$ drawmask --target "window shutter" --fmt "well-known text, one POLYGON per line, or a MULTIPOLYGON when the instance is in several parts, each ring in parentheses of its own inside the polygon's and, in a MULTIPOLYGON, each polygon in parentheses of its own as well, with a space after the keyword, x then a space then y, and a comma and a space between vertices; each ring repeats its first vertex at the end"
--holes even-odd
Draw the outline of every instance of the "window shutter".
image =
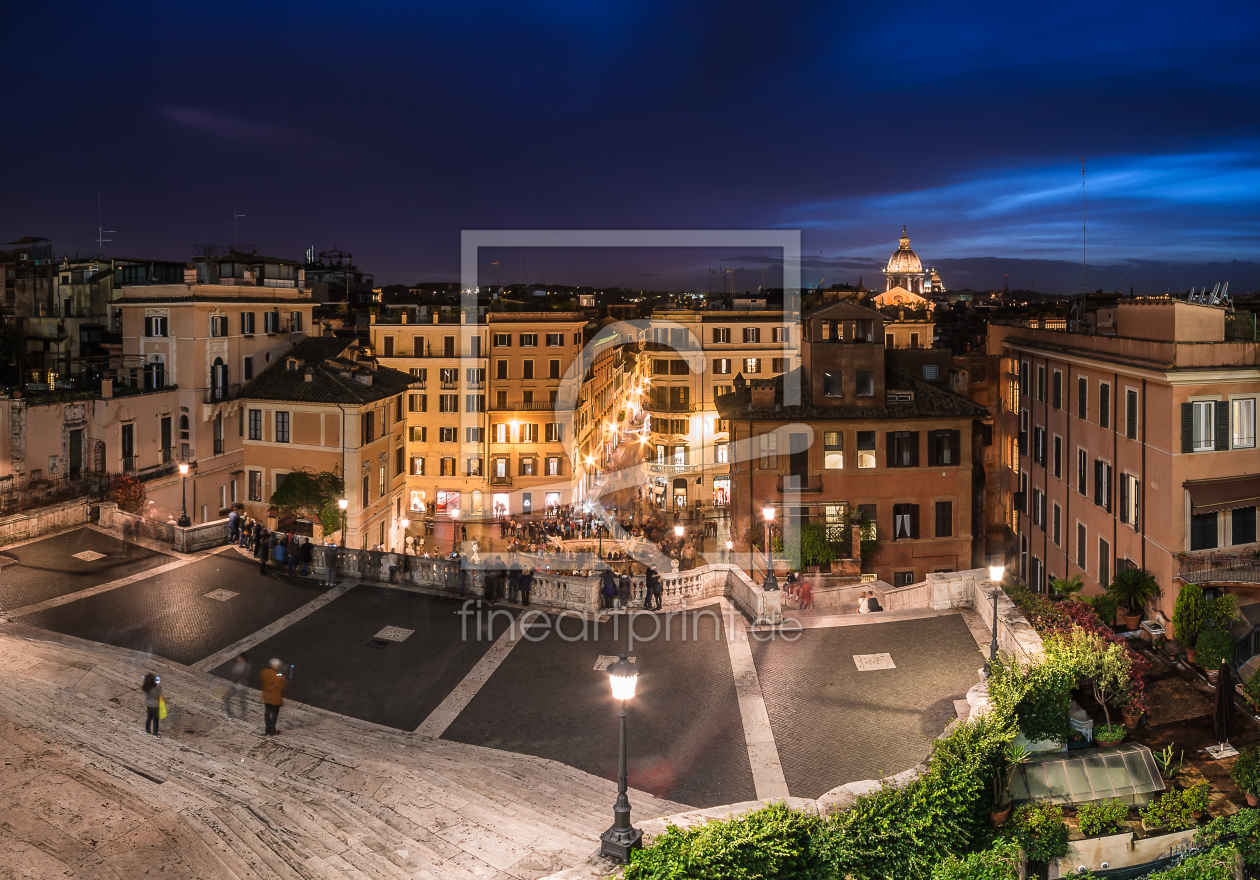
POLYGON ((1193 451, 1193 404, 1188 402, 1181 404, 1181 453, 1189 453, 1193 451))
POLYGON ((913 505, 908 505, 910 518, 910 537, 914 539, 919 539, 919 505, 915 504, 913 505))
POLYGON ((886 444, 886 466, 891 468, 896 466, 895 457, 895 450, 894 433, 890 431, 885 432, 886 444))
POLYGON ((948 430, 949 440, 949 448, 951 452, 951 459, 949 464, 953 465, 957 465, 961 463, 961 430, 948 430))
POLYGON ((1139 518, 1138 514, 1140 494, 1140 482, 1134 478, 1131 489, 1132 495, 1131 501, 1132 509, 1132 526, 1136 531, 1139 526, 1139 518))
POLYGON ((1103 506, 1103 462, 1100 460, 1095 460, 1094 465, 1094 501, 1097 506, 1103 506))
POLYGON ((928 433, 928 467, 934 467, 938 465, 938 443, 941 432, 936 431, 932 431, 928 433))
POLYGON ((1214 446, 1215 450, 1225 450, 1229 449, 1230 425, 1230 408, 1227 401, 1217 401, 1214 406, 1215 429, 1214 446))
POLYGON ((1104 467, 1104 509, 1111 513, 1112 509, 1112 501, 1114 492, 1113 485, 1113 473, 1111 464, 1106 464, 1104 467))
POLYGON ((1127 392, 1126 397, 1127 404, 1126 411, 1126 431, 1128 438, 1137 439, 1137 408, 1138 400, 1136 392, 1127 392))
POLYGON ((1121 521, 1126 523, 1129 509, 1128 502, 1128 487, 1129 481, 1127 477, 1122 476, 1120 487, 1120 493, 1121 521))
POLYGON ((910 467, 918 467, 920 463, 919 442, 919 432, 910 432, 909 436, 910 448, 910 467))

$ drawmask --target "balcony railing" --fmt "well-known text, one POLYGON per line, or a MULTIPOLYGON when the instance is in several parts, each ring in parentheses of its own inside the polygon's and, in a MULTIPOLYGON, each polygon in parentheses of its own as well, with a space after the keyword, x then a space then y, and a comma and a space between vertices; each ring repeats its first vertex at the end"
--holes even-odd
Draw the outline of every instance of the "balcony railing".
POLYGON ((782 475, 778 476, 776 491, 780 493, 789 492, 820 493, 823 489, 821 476, 815 475, 782 475))
POLYGON ((512 484, 512 476, 491 476, 489 479, 490 486, 495 487, 510 487, 512 484))
POLYGON ((539 401, 523 402, 517 401, 515 402, 508 402, 501 406, 496 405, 489 407, 493 411, 525 411, 548 412, 554 409, 555 403, 548 401, 539 401))
POLYGON ((230 385, 213 386, 209 388, 205 389, 204 400, 207 404, 235 399, 239 394, 242 384, 228 384, 230 385))
POLYGON ((681 464, 673 463, 666 463, 648 462, 645 467, 649 473, 666 475, 675 474, 686 474, 700 469, 703 465, 698 462, 693 462, 681 464))
POLYGON ((137 469, 137 458, 134 454, 130 456, 123 456, 122 463, 122 470, 124 473, 133 472, 137 469))
POLYGON ((225 442, 223 438, 217 438, 213 440, 213 453, 215 456, 224 454, 225 442))
POLYGON ((678 414, 687 414, 694 413, 698 410, 694 404, 687 404, 663 405, 648 401, 642 407, 651 414, 661 414, 665 415, 678 414))
POLYGON ((1214 553, 1188 557, 1181 560, 1180 577, 1187 582, 1201 585, 1213 583, 1260 583, 1260 559, 1253 555, 1225 554, 1214 553))

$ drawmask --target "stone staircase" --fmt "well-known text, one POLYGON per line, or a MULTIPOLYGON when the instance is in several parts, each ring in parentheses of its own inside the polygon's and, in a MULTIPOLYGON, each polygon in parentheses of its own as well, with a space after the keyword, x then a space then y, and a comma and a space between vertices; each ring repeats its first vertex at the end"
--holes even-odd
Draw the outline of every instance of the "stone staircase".
MULTIPOLYGON (((172 662, 11 623, 0 627, 0 865, 17 866, 16 877, 120 878, 159 874, 165 877, 237 880, 401 880, 407 878, 535 880, 546 876, 601 876, 612 872, 611 864, 594 859, 598 834, 610 824, 616 785, 556 762, 441 740, 428 740, 289 701, 281 712, 278 737, 263 737, 259 695, 251 690, 249 721, 227 720, 222 709, 223 681, 172 662), (143 734, 142 676, 151 671, 161 675, 170 710, 160 739, 143 734)), ((636 821, 677 813, 689 808, 632 791, 636 821)))

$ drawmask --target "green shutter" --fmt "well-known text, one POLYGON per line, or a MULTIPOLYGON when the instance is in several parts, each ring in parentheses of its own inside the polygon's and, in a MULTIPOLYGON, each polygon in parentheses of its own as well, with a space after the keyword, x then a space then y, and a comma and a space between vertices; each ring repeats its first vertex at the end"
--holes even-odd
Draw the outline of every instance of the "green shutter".
POLYGON ((1188 402, 1181 404, 1181 426, 1182 430, 1181 443, 1181 453, 1189 453, 1193 451, 1193 404, 1188 402))

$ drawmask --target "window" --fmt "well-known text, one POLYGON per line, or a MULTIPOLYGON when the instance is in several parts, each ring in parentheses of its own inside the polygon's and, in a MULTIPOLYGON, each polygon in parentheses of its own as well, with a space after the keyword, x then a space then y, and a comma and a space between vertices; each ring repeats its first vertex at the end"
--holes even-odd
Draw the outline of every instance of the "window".
POLYGON ((973 384, 985 384, 987 381, 987 365, 980 363, 972 365, 972 380, 973 384))
POLYGON ((824 371, 823 376, 824 396, 831 397, 843 397, 842 371, 824 371))
POLYGON ((919 538, 919 527, 918 504, 894 504, 893 508, 894 528, 893 540, 915 539, 919 538))
POLYGON ((465 406, 465 411, 470 413, 485 412, 485 394, 465 394, 466 403, 465 406))
POLYGON ((526 360, 522 361, 522 378, 524 379, 531 380, 535 378, 534 373, 534 362, 531 358, 526 360))
POLYGON ((1046 432, 1044 428, 1040 426, 1035 426, 1033 432, 1033 443, 1032 458, 1035 463, 1044 467, 1046 463, 1046 432))
POLYGON ((1046 496, 1040 489, 1034 488, 1032 494, 1032 514, 1033 524, 1039 527, 1044 531, 1046 527, 1046 496))
POLYGON ((1029 385, 1029 362, 1021 360, 1019 368, 1019 392, 1021 396, 1027 396, 1029 385))
POLYGON ((258 409, 249 409, 249 432, 248 439, 254 441, 262 441, 262 410, 258 409))
POLYGON ((512 441, 509 438, 509 427, 507 423, 497 423, 492 425, 492 438, 494 443, 508 443, 512 441))
POLYGON ((913 332, 908 335, 910 336, 909 347, 913 349, 919 347, 919 333, 913 332))
POLYGON ((441 394, 439 397, 439 412, 444 413, 455 413, 459 412, 458 403, 458 394, 441 394))
POLYGON ((501 359, 496 361, 496 379, 504 380, 508 379, 508 361, 501 359))
POLYGON ((508 408, 507 399, 507 391, 504 389, 497 389, 495 393, 495 408, 499 410, 504 410, 508 408))
POLYGON ((1192 443, 1192 450, 1196 452, 1212 450, 1215 446, 1215 401, 1204 401, 1191 403, 1193 416, 1192 443))
POLYGON ((824 469, 843 469, 843 433, 837 431, 823 432, 824 464, 824 469))
POLYGON ((919 467, 919 432, 901 431, 895 432, 886 432, 887 454, 886 466, 890 468, 909 467, 919 467))
POLYGON ((549 334, 546 334, 546 345, 549 347, 561 347, 563 344, 563 334, 557 333, 553 333, 549 334))
POLYGON ((859 469, 876 468, 876 431, 857 431, 856 435, 857 447, 857 465, 859 469))
POLYGON ((279 313, 276 311, 268 311, 264 313, 264 332, 270 334, 274 334, 279 332, 279 313))
POLYGON ((1040 402, 1045 402, 1046 392, 1046 373, 1045 366, 1037 366, 1037 400, 1040 402))
POLYGON ((561 364, 560 360, 553 359, 548 361, 549 367, 549 378, 553 379, 557 379, 561 378, 561 364))
POLYGON ((545 438, 546 442, 563 442, 563 425, 560 423, 547 423, 545 427, 545 438))
POLYGON ((519 461, 519 476, 532 476, 536 475, 536 460, 532 457, 522 457, 519 461))
POLYGON ((731 370, 731 360, 728 358, 717 358, 713 360, 713 370, 715 374, 724 375, 730 374, 731 370))
POLYGON ((275 412, 275 430, 276 442, 285 443, 289 443, 290 439, 289 430, 290 416, 289 412, 281 411, 275 412))
POLYGON ((508 476, 508 458, 497 458, 493 460, 494 468, 494 477, 502 479, 508 476))
POLYGON ((1237 545, 1256 543, 1256 506, 1242 508, 1238 508, 1231 511, 1232 530, 1231 543, 1237 545))
POLYGON ((480 443, 484 442, 484 429, 481 427, 467 427, 465 430, 466 438, 465 443, 480 443))
POLYGON ((555 456, 546 458, 546 476, 561 476, 560 465, 560 458, 555 456))
POLYGON ((440 476, 456 476, 456 460, 453 456, 440 458, 440 476))
POLYGON ((928 463, 931 467, 956 465, 960 463, 960 443, 961 433, 957 430, 937 430, 928 433, 929 458, 928 463))
POLYGON ((427 412, 427 395, 423 394, 412 393, 408 395, 408 411, 415 413, 427 412))
POLYGON ((439 442, 448 443, 456 442, 457 432, 457 428, 453 426, 439 426, 439 442))
POLYGON ((860 397, 873 397, 875 393, 874 371, 856 371, 856 395, 860 397))
POLYGON ((762 434, 758 437, 759 455, 760 467, 764 469, 777 467, 777 435, 773 433, 762 434))
POLYGON ((1120 486, 1120 508, 1119 513, 1120 521, 1137 529, 1138 525, 1139 493, 1139 484, 1136 477, 1127 473, 1121 475, 1120 486))
POLYGON ((747 327, 743 329, 743 343, 760 343, 760 328, 756 327, 747 327))
POLYGON ((521 437, 521 442, 534 443, 538 441, 538 423, 522 423, 520 427, 521 437))
POLYGON ((1061 507, 1056 503, 1052 505, 1051 539, 1056 546, 1061 546, 1061 507))
POLYGON ((526 334, 520 334, 520 347, 537 347, 537 334, 532 333, 526 334))
POLYGON ((425 458, 421 456, 416 456, 411 459, 412 463, 411 470, 411 474, 421 476, 425 475, 425 458))
POLYGON ((448 358, 456 356, 456 336, 443 336, 443 356, 448 358))
POLYGON ((1079 493, 1083 495, 1087 494, 1087 478, 1086 474, 1087 468, 1087 455, 1086 450, 1078 448, 1077 488, 1079 493))
POLYGON ((414 442, 427 442, 427 426, 411 426, 409 429, 409 439, 414 442))
POLYGON ((1126 436, 1131 439, 1137 439, 1138 435, 1138 394, 1136 390, 1132 389, 1126 389, 1126 419, 1125 428, 1126 436))
POLYGON ((712 341, 716 344, 724 344, 730 342, 730 332, 729 328, 713 328, 712 333, 712 341))
POLYGON ((401 446, 397 446, 395 452, 395 475, 398 476, 405 474, 406 470, 405 459, 405 449, 401 446))
POLYGON ((1057 370, 1053 373, 1051 402, 1053 407, 1057 410, 1062 408, 1063 373, 1057 370))
POLYGON ((1078 378, 1077 405, 1077 417, 1083 420, 1088 419, 1088 379, 1083 376, 1078 378))
POLYGON ((772 358, 772 372, 786 372, 788 369, 788 358, 772 358))
POLYGON ((1110 395, 1111 388, 1109 384, 1105 383, 1099 383, 1099 423, 1100 427, 1106 428, 1110 427, 1111 416, 1110 395))
POLYGON ((1086 548, 1086 528, 1084 524, 1078 522, 1077 527, 1077 565, 1083 570, 1087 569, 1086 548))
POLYGON ((248 473, 248 496, 250 501, 262 501, 262 472, 258 470, 250 470, 248 473))
POLYGON ((923 378, 927 381, 937 381, 939 376, 939 370, 938 365, 932 364, 925 364, 923 367, 923 378))
POLYGON ((226 337, 228 334, 228 319, 226 315, 211 315, 210 335, 213 337, 226 337))
POLYGON ((1190 526, 1190 550, 1214 549, 1218 546, 1217 528, 1218 514, 1214 512, 1199 514, 1192 514, 1190 526))
POLYGON ((756 358, 747 358, 743 360, 744 366, 744 372, 747 374, 759 374, 761 361, 756 358))
POLYGON ((241 312, 240 317, 241 333, 244 335, 252 335, 255 331, 255 316, 253 312, 241 312))
POLYGON ((1112 470, 1111 465, 1100 460, 1095 460, 1094 503, 1106 510, 1111 511, 1111 490, 1112 470))
POLYGON ((145 330, 144 335, 147 337, 168 337, 168 316, 145 316, 145 330))
POLYGON ((1100 538, 1099 543, 1098 578, 1098 583, 1104 587, 1110 584, 1111 580, 1110 567, 1111 563, 1110 556, 1110 549, 1107 541, 1100 538))
POLYGON ((719 442, 714 444, 715 457, 714 458, 715 462, 720 464, 729 463, 728 446, 727 442, 719 442))
POLYGON ((511 335, 507 333, 495 333, 493 339, 494 347, 502 347, 506 348, 511 346, 511 335))
POLYGON ((1053 439, 1053 473, 1056 478, 1061 478, 1062 448, 1062 437, 1055 436, 1053 439))
POLYGON ((1256 444, 1255 419, 1255 398, 1231 400, 1232 418, 1232 448, 1254 448, 1256 444))
POLYGON ((245 356, 243 359, 243 377, 245 381, 249 381, 254 377, 253 358, 252 356, 245 356))
POLYGON ((470 457, 466 459, 466 476, 482 476, 482 459, 479 457, 470 457))
POLYGON ((373 412, 368 412, 361 415, 361 445, 365 445, 372 442, 375 438, 375 421, 373 412))
POLYGON ((939 501, 935 503, 935 537, 948 537, 952 536, 952 501, 939 501))

